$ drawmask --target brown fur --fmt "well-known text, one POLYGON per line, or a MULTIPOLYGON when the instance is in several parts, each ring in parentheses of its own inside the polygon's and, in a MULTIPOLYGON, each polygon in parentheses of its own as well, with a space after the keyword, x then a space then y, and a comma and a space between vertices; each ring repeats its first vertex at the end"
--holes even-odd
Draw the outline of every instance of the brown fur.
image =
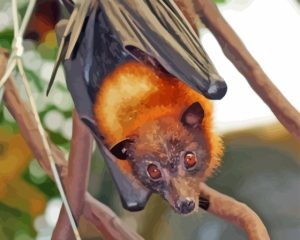
MULTIPOLYGON (((222 144, 220 138, 213 133, 212 128, 212 106, 211 102, 201 95, 190 88, 185 84, 172 76, 156 71, 152 68, 141 63, 131 61, 117 67, 110 75, 106 77, 97 96, 94 111, 99 130, 104 137, 105 143, 109 149, 115 144, 122 140, 135 135, 144 136, 137 148, 137 153, 145 151, 151 146, 151 150, 159 149, 159 141, 156 137, 156 131, 164 131, 166 135, 175 135, 186 141, 191 140, 188 133, 179 127, 180 117, 186 107, 195 102, 199 102, 204 109, 205 115, 200 127, 204 133, 206 140, 210 159, 206 171, 205 176, 210 176, 215 168, 219 165, 222 152, 222 144), (163 123, 157 120, 164 118, 163 123), (172 128, 172 132, 167 130, 172 128)), ((119 161, 121 168, 125 171, 131 171, 131 165, 126 161, 119 161)))

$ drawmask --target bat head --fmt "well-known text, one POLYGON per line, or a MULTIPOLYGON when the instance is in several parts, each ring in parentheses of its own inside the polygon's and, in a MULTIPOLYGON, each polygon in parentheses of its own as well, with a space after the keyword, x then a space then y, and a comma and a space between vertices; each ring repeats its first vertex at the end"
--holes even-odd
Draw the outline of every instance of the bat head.
POLYGON ((187 214, 193 212, 198 205, 199 189, 199 182, 204 180, 205 173, 209 159, 209 154, 208 145, 201 127, 201 124, 204 117, 204 111, 201 105, 196 101, 182 113, 179 119, 169 116, 165 116, 159 119, 147 123, 140 127, 133 135, 117 144, 111 149, 111 153, 121 160, 128 160, 132 167, 134 174, 142 184, 152 191, 161 195, 172 207, 178 214, 187 214))

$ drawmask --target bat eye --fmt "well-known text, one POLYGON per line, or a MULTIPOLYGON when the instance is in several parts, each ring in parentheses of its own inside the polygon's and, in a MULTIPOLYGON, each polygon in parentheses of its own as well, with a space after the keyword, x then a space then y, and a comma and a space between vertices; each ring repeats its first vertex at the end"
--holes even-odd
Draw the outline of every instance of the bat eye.
POLYGON ((195 154, 191 152, 187 152, 185 155, 184 160, 184 164, 187 169, 189 169, 195 166, 197 162, 197 160, 195 154))
POLYGON ((161 178, 161 172, 157 166, 158 165, 153 164, 149 164, 147 170, 148 173, 151 178, 156 180, 157 179, 161 178))

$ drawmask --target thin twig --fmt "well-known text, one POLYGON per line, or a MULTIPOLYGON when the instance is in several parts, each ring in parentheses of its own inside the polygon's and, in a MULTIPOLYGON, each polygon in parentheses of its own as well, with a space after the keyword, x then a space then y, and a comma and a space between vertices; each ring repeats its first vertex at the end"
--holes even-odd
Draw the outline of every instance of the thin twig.
POLYGON ((232 198, 220 193, 209 187, 205 184, 201 182, 201 192, 200 196, 203 197, 209 201, 209 206, 207 211, 212 213, 217 216, 233 223, 244 229, 247 235, 249 240, 269 240, 270 238, 266 229, 263 223, 256 213, 252 210, 245 204, 239 202, 232 198))
POLYGON ((19 33, 19 22, 18 15, 17 2, 16 0, 12 0, 12 12, 13 20, 14 30, 14 34, 17 36, 19 33))
POLYGON ((25 89, 34 118, 37 125, 37 129, 41 137, 41 142, 45 150, 50 164, 51 170, 53 174, 53 178, 55 182, 63 202, 65 208, 76 239, 81 240, 75 221, 73 218, 71 210, 58 173, 50 146, 46 138, 46 135, 42 126, 31 91, 26 75, 25 71, 23 67, 22 58, 24 50, 23 41, 24 34, 29 21, 32 15, 35 6, 36 0, 29 0, 29 2, 23 19, 19 29, 18 9, 18 5, 16 0, 12 0, 12 13, 14 25, 14 39, 12 45, 13 51, 9 62, 9 66, 7 68, 7 62, 5 62, 5 71, 2 75, 0 79, 0 88, 8 80, 11 73, 17 64, 25 89))
POLYGON ((214 35, 222 48, 225 55, 245 77, 252 88, 269 107, 280 122, 299 142, 300 140, 300 112, 294 107, 291 104, 280 91, 272 82, 249 52, 245 46, 231 27, 222 16, 214 3, 210 0, 189 0, 190 4, 194 3, 194 6, 200 18, 208 28, 214 35))
POLYGON ((53 174, 53 178, 59 191, 63 203, 73 231, 76 240, 81 240, 77 226, 75 221, 66 195, 55 163, 53 154, 50 148, 50 145, 47 139, 46 134, 42 126, 38 113, 32 94, 29 83, 26 77, 25 71, 20 57, 17 60, 17 65, 20 72, 25 89, 34 118, 37 128, 38 131, 42 141, 41 142, 46 152, 48 160, 50 164, 51 170, 53 174))
POLYGON ((22 18, 22 23, 20 27, 19 33, 20 37, 24 38, 23 37, 28 24, 33 12, 35 6, 36 0, 30 0, 27 6, 27 7, 23 20, 22 18))
MULTIPOLYGON (((35 123, 34 116, 22 100, 13 83, 11 77, 5 85, 4 98, 3 97, 4 103, 9 111, 12 115, 18 124, 21 133, 25 139, 30 148, 42 167, 46 172, 48 176, 53 177, 50 165, 47 156, 47 154, 43 146, 40 144, 42 140, 35 123)), ((50 142, 50 148, 53 154, 57 165, 60 170, 61 176, 64 177, 67 173, 67 162, 64 158, 64 153, 58 148, 50 142)), ((0 68, 1 66, 2 58, 0 53, 0 68)), ((1 75, 1 69, 0 72, 1 75)))
POLYGON ((32 15, 36 1, 37 0, 30 0, 27 7, 24 17, 21 24, 20 28, 19 30, 18 8, 17 2, 18 1, 14 0, 12 2, 12 13, 14 28, 14 39, 12 45, 13 51, 11 54, 7 69, 5 73, 1 75, 0 82, 0 89, 8 79, 10 75, 14 69, 16 65, 16 58, 18 58, 22 56, 23 52, 23 45, 22 43, 24 34, 29 21, 32 15))
MULTIPOLYGON (((16 88, 13 83, 11 77, 5 85, 5 89, 3 99, 5 105, 18 124, 22 135, 28 144, 34 155, 42 167, 51 178, 52 174, 45 149, 41 144, 41 138, 33 115, 26 104, 21 98, 16 88)), ((115 240, 119 239, 130 240, 141 240, 143 238, 133 231, 122 222, 111 209, 99 202, 86 192, 81 198, 84 199, 84 203, 82 207, 83 211, 83 216, 93 224, 94 224, 101 234, 104 239, 110 239, 115 240)), ((60 170, 61 177, 64 183, 68 172, 68 163, 64 156, 64 153, 48 139, 56 164, 60 170)), ((3 74, 6 67, 8 55, 6 51, 0 48, 0 79, 3 74)), ((81 169, 79 166, 77 169, 81 169)), ((77 179, 78 182, 81 179, 77 179)))

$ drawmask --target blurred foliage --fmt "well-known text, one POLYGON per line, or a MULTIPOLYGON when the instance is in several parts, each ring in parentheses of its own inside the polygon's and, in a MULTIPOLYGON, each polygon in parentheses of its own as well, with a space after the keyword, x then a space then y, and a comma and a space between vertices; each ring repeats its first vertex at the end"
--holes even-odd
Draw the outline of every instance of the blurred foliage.
POLYGON ((218 4, 223 3, 227 2, 225 1, 227 0, 214 0, 214 2, 218 4))
POLYGON ((22 234, 26 234, 29 236, 34 236, 33 223, 35 217, 43 213, 46 203, 45 195, 41 192, 37 190, 35 186, 25 181, 22 176, 22 172, 28 167, 28 164, 32 158, 31 153, 22 137, 12 129, 0 128, 0 206, 0 239, 8 239, 12 236, 16 236, 17 232, 16 229, 20 229, 22 234))
POLYGON ((33 227, 33 220, 30 215, 29 215, 14 208, 9 207, 5 205, 0 202, 0 239, 4 240, 9 239, 26 239, 26 237, 31 236, 29 237, 34 237, 35 233, 35 231, 33 227))
MULTIPOLYGON (((51 199, 59 197, 57 189, 54 183, 44 172, 33 157, 22 137, 20 135, 17 125, 10 115, 5 107, 1 103, 0 108, 0 121, 1 125, 0 132, 0 239, 18 239, 16 240, 31 239, 37 237, 37 231, 34 227, 35 222, 39 216, 45 212, 47 202, 51 199)), ((53 142, 64 149, 67 154, 71 132, 72 102, 64 82, 62 69, 60 69, 60 74, 49 97, 45 97, 45 90, 49 79, 56 55, 57 49, 55 35, 53 29, 55 23, 52 17, 44 17, 42 12, 36 10, 35 14, 32 18, 26 33, 27 38, 24 42, 25 49, 24 58, 25 70, 31 85, 43 125, 48 132, 50 137, 53 142), (55 126, 55 117, 59 117, 61 122, 59 126, 55 126), (45 29, 40 23, 46 24, 50 26, 52 24, 51 28, 45 29), (55 113, 53 118, 47 114, 51 113, 55 113), (37 34, 32 34, 35 30, 37 34)), ((0 35, 0 47, 10 50, 13 38, 13 34, 11 22, 7 21, 7 26, 1 26, 0 35)), ((10 2, 0 2, 0 13, 3 19, 11 18, 10 7, 10 2)), ((15 75, 15 81, 22 98, 27 101, 22 84, 18 75, 15 75)), ((19 12, 22 17, 26 8, 26 1, 22 1, 19 12)), ((46 220, 43 220, 45 229, 50 227, 46 220)), ((47 1, 40 1, 39 4, 44 3, 47 1)), ((44 12, 50 9, 44 8, 44 12)))
POLYGON ((8 29, 6 30, 5 30, 1 32, 0 33, 0 46, 3 48, 11 50, 9 49, 11 49, 11 45, 13 38, 13 31, 12 29, 8 29))

